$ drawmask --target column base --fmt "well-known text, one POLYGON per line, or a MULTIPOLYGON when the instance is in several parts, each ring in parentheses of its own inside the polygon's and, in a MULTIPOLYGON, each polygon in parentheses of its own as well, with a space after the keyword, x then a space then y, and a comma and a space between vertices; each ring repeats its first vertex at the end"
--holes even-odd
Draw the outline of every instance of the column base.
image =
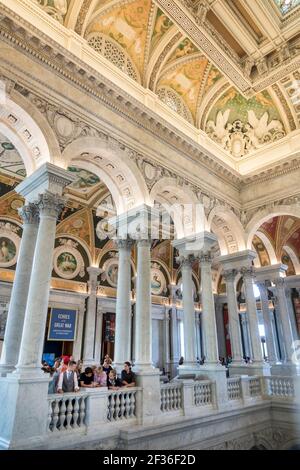
POLYGON ((13 377, 16 379, 30 379, 33 381, 47 380, 49 383, 50 379, 50 375, 44 372, 41 368, 37 367, 27 366, 29 367, 23 366, 19 366, 21 367, 16 366, 12 373, 7 375, 7 377, 13 377))
POLYGON ((0 379, 0 399, 2 414, 0 422, 0 449, 19 449, 31 442, 36 446, 44 444, 47 438, 48 400, 47 402, 49 377, 48 376, 38 379, 34 379, 31 377, 24 378, 17 377, 14 373, 0 379))
POLYGON ((15 371, 15 366, 14 365, 4 364, 0 364, 0 377, 6 377, 8 373, 9 374, 15 371))
POLYGON ((271 366, 271 375, 276 376, 300 376, 300 365, 293 364, 292 362, 286 363, 282 362, 284 363, 278 363, 271 366))
POLYGON ((228 365, 229 372, 229 376, 232 377, 238 375, 247 375, 252 376, 256 375, 263 376, 267 376, 271 375, 271 368, 269 364, 262 363, 250 363, 234 364, 234 363, 228 365))
POLYGON ((161 407, 160 376, 160 370, 148 364, 136 364, 133 369, 137 379, 137 386, 143 389, 137 393, 137 410, 139 410, 138 420, 139 424, 146 425, 161 423, 161 412, 160 405, 161 407))

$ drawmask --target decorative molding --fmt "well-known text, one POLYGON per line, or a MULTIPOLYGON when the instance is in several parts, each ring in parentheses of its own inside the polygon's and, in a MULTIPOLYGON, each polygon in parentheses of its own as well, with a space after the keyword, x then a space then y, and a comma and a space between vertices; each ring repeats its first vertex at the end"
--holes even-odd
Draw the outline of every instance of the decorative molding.
POLYGON ((18 209, 18 212, 23 221, 24 224, 29 224, 38 225, 39 221, 39 212, 38 208, 36 204, 30 203, 18 209))
POLYGON ((49 217, 53 218, 58 219, 59 216, 65 204, 65 200, 57 195, 53 194, 46 190, 43 194, 40 194, 37 203, 39 209, 40 217, 49 217))

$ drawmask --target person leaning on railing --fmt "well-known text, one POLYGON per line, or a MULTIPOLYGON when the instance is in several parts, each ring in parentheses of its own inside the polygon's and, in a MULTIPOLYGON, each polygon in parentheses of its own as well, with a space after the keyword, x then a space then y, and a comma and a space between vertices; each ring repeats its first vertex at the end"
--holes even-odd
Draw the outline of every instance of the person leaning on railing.
POLYGON ((131 367, 131 363, 128 361, 127 360, 124 364, 124 369, 121 374, 121 381, 123 386, 128 387, 135 387, 136 385, 136 377, 134 373, 132 372, 131 367))
POLYGON ((113 370, 110 370, 108 375, 107 376, 107 385, 108 389, 113 390, 117 390, 123 386, 121 380, 117 377, 117 373, 115 369, 111 369, 113 370))
POLYGON ((69 361, 67 368, 68 369, 63 372, 61 372, 59 378, 57 388, 57 392, 60 393, 70 393, 79 391, 78 381, 76 371, 75 373, 76 367, 76 362, 74 361, 69 361))

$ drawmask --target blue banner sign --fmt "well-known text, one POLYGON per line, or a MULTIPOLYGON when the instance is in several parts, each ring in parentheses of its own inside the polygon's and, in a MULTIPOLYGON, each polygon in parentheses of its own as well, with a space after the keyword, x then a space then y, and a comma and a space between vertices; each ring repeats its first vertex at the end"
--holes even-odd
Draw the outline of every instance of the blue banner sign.
POLYGON ((75 339, 76 324, 77 312, 76 310, 71 310, 55 308, 52 308, 51 311, 48 338, 49 341, 74 341, 75 339))

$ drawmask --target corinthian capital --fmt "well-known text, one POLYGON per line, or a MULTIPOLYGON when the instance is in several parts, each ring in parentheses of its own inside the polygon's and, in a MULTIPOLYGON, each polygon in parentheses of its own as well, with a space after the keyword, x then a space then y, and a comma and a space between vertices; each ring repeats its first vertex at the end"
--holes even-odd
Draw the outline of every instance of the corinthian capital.
POLYGON ((235 279, 238 273, 239 272, 235 269, 228 269, 223 271, 223 275, 227 283, 228 282, 234 282, 235 279))
POLYGON ((30 203, 26 205, 25 205, 18 210, 20 216, 23 220, 24 225, 25 224, 30 224, 37 225, 39 222, 39 209, 36 204, 30 203))
POLYGON ((57 219, 59 216, 65 204, 65 202, 63 198, 56 194, 54 194, 48 191, 43 192, 45 193, 39 195, 37 205, 39 209, 40 217, 49 217, 57 219))
POLYGON ((199 256, 200 264, 205 265, 211 265, 212 261, 212 256, 211 252, 202 252, 199 256))
POLYGON ((182 255, 176 258, 177 263, 181 265, 179 266, 182 268, 192 268, 192 265, 196 259, 194 255, 190 254, 191 255, 182 255))
POLYGON ((278 287, 282 288, 285 287, 285 282, 284 278, 280 277, 274 280, 274 282, 275 286, 278 287))
POLYGON ((240 269, 240 272, 245 280, 247 278, 251 279, 255 277, 255 274, 253 266, 245 266, 240 269))
POLYGON ((134 244, 134 240, 133 240, 129 238, 123 239, 119 238, 121 239, 116 239, 115 242, 116 247, 120 250, 121 249, 126 249, 131 250, 134 244))

